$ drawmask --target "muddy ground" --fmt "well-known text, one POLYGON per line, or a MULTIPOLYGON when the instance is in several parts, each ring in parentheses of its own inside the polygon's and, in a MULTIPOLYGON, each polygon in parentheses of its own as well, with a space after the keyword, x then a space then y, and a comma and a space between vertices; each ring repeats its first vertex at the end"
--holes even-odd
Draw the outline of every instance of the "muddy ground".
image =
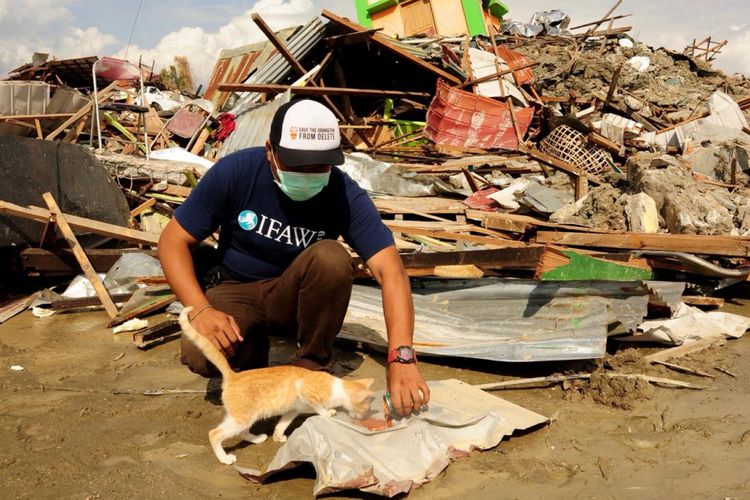
MULTIPOLYGON (((268 485, 254 485, 239 476, 232 467, 219 464, 207 444, 207 431, 221 419, 222 409, 201 394, 141 395, 142 391, 164 388, 206 390, 206 382, 178 364, 179 341, 143 352, 134 347, 129 334, 114 335, 103 327, 107 320, 103 312, 68 314, 39 319, 26 312, 0 325, 0 482, 3 498, 300 498, 312 496, 313 469, 299 469, 268 485), (23 371, 11 371, 12 364, 25 367, 23 371)), ((713 380, 646 366, 639 357, 655 350, 641 347, 635 354, 610 346, 614 357, 604 365, 622 371, 638 371, 703 384, 706 390, 683 390, 648 387, 591 388, 584 382, 544 388, 501 391, 494 394, 554 419, 551 424, 504 440, 497 448, 455 462, 434 481, 411 492, 412 499, 497 498, 750 498, 750 338, 746 337, 679 362, 714 373, 713 380), (716 366, 737 376, 715 371, 716 366)), ((560 363, 516 365, 453 360, 439 363, 422 360, 423 375, 432 380, 455 378, 474 384, 593 368, 593 363, 560 363)), ((336 373, 378 377, 377 389, 384 387, 382 356, 339 345, 336 373)), ((280 445, 270 440, 260 445, 237 445, 238 465, 262 470, 280 445)), ((274 364, 285 362, 292 349, 291 342, 276 338, 272 354, 274 364)), ((730 312, 750 312, 746 304, 725 307, 730 312)), ((356 491, 334 497, 362 497, 356 491)))

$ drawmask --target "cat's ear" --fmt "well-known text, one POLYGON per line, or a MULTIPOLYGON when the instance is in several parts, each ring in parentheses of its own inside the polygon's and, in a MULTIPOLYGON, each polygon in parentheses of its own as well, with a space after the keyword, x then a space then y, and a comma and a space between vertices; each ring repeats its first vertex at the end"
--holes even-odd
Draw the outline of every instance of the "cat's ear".
POLYGON ((364 379, 359 379, 358 382, 367 389, 371 387, 375 380, 374 378, 366 378, 364 379))

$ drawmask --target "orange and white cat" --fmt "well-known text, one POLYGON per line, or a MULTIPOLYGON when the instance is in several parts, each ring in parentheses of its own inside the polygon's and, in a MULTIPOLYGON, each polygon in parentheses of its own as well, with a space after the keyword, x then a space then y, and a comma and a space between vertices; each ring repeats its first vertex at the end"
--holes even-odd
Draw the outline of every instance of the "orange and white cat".
POLYGON ((258 445, 267 439, 267 434, 253 435, 249 430, 256 421, 275 416, 282 415, 274 429, 273 440, 280 442, 286 441, 285 431, 295 418, 301 413, 316 413, 322 416, 333 416, 336 412, 335 408, 342 407, 354 418, 362 418, 368 412, 372 398, 371 386, 374 379, 344 380, 325 373, 292 366, 282 366, 234 372, 225 357, 204 337, 193 328, 188 319, 188 315, 192 308, 186 306, 180 315, 179 322, 184 333, 222 373, 222 400, 226 413, 224 420, 209 432, 209 441, 219 461, 228 465, 236 461, 236 455, 226 453, 222 445, 225 440, 238 435, 244 440, 258 445))

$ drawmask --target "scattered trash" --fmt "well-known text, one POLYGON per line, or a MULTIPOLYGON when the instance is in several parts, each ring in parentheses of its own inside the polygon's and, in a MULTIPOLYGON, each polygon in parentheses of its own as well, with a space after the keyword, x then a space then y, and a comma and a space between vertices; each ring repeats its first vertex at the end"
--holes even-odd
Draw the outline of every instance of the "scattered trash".
POLYGON ((148 320, 144 320, 136 318, 129 320, 114 328, 113 327, 112 333, 116 334, 124 332, 131 332, 141 330, 149 326, 148 320))

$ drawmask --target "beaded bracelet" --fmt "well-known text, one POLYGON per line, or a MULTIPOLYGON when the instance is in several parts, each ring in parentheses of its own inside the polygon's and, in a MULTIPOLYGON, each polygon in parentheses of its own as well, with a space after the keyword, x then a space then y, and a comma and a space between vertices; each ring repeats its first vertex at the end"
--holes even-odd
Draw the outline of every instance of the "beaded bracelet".
POLYGON ((210 308, 214 308, 214 306, 210 304, 207 304, 201 308, 191 319, 189 317, 189 321, 192 323, 201 313, 210 308))

